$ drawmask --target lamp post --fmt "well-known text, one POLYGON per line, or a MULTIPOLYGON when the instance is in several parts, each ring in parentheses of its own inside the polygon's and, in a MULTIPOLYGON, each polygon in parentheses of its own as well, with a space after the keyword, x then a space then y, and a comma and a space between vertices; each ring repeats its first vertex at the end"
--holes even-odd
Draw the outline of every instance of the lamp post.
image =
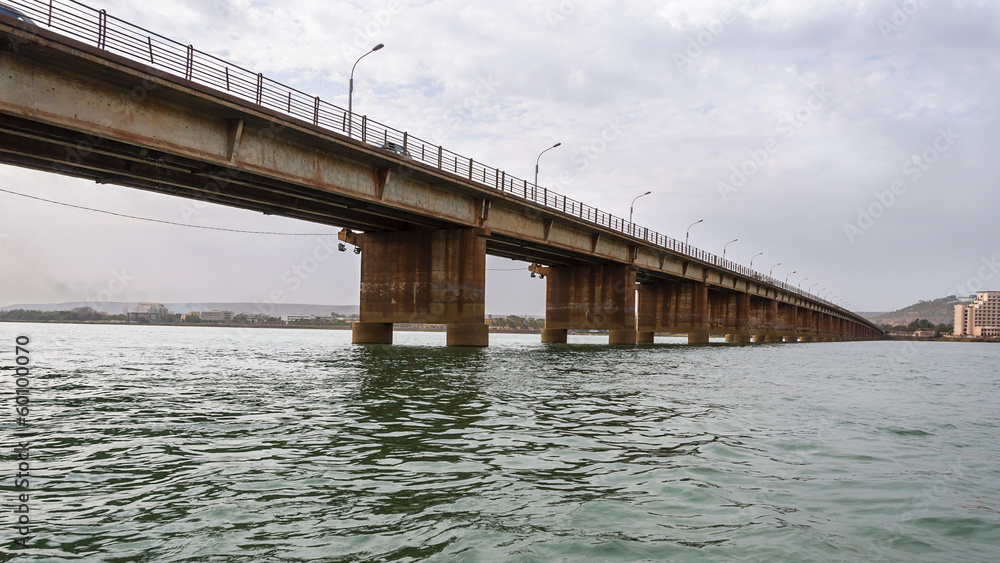
POLYGON ((689 235, 690 230, 693 226, 702 222, 703 222, 703 219, 701 219, 697 221, 688 226, 686 233, 685 240, 685 246, 687 246, 688 245, 689 235))
POLYGON ((383 48, 385 44, 379 43, 370 50, 357 59, 352 68, 349 84, 349 96, 348 119, 348 135, 351 136, 353 121, 353 74, 358 62, 366 56, 374 52, 383 48))
POLYGON ((819 282, 814 283, 807 289, 807 293, 810 293, 813 287, 816 287, 814 286, 819 284, 818 283, 819 282))
POLYGON ((763 254, 763 252, 759 252, 750 259, 749 269, 752 270, 752 268, 753 260, 757 257, 763 254))
POLYGON ((635 201, 643 196, 650 195, 652 191, 648 191, 635 197, 632 201, 630 205, 629 224, 631 225, 632 221, 634 205, 635 201))
POLYGON ((785 284, 787 284, 788 280, 789 277, 793 274, 797 273, 797 271, 791 271, 786 277, 784 281, 785 284))
POLYGON ((781 262, 778 263, 771 267, 769 272, 768 277, 772 277, 771 276, 773 273, 774 268, 782 264, 781 262))
POLYGON ((534 184, 537 189, 538 183, 539 161, 542 154, 548 151, 560 146, 562 142, 557 142, 552 146, 540 152, 536 159, 535 174, 534 184))
POLYGON ((740 239, 737 238, 730 241, 725 244, 724 247, 722 258, 723 262, 725 262, 726 251, 726 247, 730 244, 734 242, 736 242, 740 239))
POLYGON ((798 291, 801 291, 801 286, 803 282, 809 279, 808 277, 805 277, 798 283, 797 288, 798 291))

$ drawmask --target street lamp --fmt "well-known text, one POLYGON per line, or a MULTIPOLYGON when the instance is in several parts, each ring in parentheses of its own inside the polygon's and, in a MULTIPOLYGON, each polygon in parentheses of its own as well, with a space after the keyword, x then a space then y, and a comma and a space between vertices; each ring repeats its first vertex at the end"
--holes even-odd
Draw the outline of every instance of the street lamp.
POLYGON ((773 273, 774 268, 782 264, 781 262, 778 263, 771 267, 769 272, 768 277, 772 277, 771 276, 773 273))
POLYGON ((809 279, 808 277, 805 277, 798 283, 797 288, 800 292, 801 290, 801 286, 803 282, 809 279))
POLYGON ((763 252, 760 252, 753 256, 750 260, 749 269, 752 270, 752 268, 753 260, 757 257, 763 254, 763 252))
POLYGON ((816 282, 810 286, 809 287, 807 290, 807 293, 811 292, 812 288, 816 286, 814 285, 818 285, 818 282, 816 282))
POLYGON ((688 226, 686 233, 685 239, 685 243, 686 247, 688 245, 689 235, 690 230, 693 226, 702 222, 703 222, 703 219, 702 219, 695 222, 688 226))
POLYGON ((383 48, 385 44, 379 43, 370 50, 357 59, 352 68, 349 85, 348 129, 349 136, 351 135, 353 120, 353 112, 352 108, 353 96, 353 76, 355 68, 362 58, 374 52, 383 48))
POLYGON ((797 273, 797 271, 791 271, 786 277, 784 281, 785 285, 786 283, 787 285, 788 279, 790 276, 791 275, 797 273))
POLYGON ((648 191, 635 197, 632 201, 630 205, 630 208, 629 223, 631 226, 632 221, 634 205, 635 201, 641 197, 652 194, 651 193, 651 191, 648 191))
POLYGON ((552 146, 544 150, 540 153, 536 159, 535 174, 534 184, 537 189, 538 183, 539 161, 542 154, 548 151, 560 146, 562 142, 557 142, 552 146))
POLYGON ((722 257, 723 262, 725 262, 726 248, 728 245, 734 242, 736 242, 740 239, 737 238, 732 240, 728 242, 724 245, 724 249, 722 257))

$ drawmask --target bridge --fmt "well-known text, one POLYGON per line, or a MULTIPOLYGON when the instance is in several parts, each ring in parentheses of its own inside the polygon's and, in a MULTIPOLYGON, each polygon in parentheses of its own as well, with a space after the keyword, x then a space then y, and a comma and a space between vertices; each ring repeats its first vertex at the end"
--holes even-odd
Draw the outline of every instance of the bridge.
POLYGON ((527 262, 546 282, 546 316, 542 342, 564 343, 571 329, 607 330, 611 344, 651 343, 656 332, 687 333, 689 343, 707 343, 711 335, 725 335, 728 342, 801 342, 881 339, 884 333, 861 316, 807 292, 549 190, 346 110, 71 0, 3 0, 27 16, 28 22, 0 14, 0 163, 29 168, 340 227, 339 239, 361 250, 360 321, 353 326, 354 343, 391 343, 393 323, 445 323, 448 346, 487 346, 489 338, 485 322, 486 260, 487 254, 527 262), (383 148, 390 143, 402 148, 403 154, 383 148))

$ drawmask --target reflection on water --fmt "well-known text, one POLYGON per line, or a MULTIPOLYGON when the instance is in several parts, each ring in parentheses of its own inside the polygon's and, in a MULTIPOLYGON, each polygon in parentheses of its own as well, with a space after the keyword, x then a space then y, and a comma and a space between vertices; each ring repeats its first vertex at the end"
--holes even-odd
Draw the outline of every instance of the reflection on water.
POLYGON ((14 330, 29 330, 38 352, 36 447, 45 468, 37 499, 37 536, 29 553, 34 560, 169 561, 371 561, 734 560, 991 560, 1000 544, 1000 496, 996 365, 1000 352, 990 347, 929 343, 903 355, 892 342, 723 347, 649 346, 609 349, 600 338, 578 337, 573 345, 541 345, 533 335, 494 335, 488 349, 451 349, 438 345, 439 335, 404 333, 394 346, 351 347, 347 332, 34 325, 0 325, 0 337, 10 341, 14 330))

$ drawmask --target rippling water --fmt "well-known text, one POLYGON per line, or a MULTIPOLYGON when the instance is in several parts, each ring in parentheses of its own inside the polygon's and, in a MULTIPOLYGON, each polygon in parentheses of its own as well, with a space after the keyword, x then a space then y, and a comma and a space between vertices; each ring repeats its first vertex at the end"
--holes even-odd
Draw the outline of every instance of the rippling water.
MULTIPOLYGON (((692 347, 671 344, 609 349, 605 337, 577 337, 572 345, 541 346, 536 335, 492 335, 490 349, 446 349, 443 334, 396 333, 397 346, 352 347, 348 331, 0 324, 1 374, 13 374, 13 338, 27 333, 34 363, 32 466, 33 539, 22 560, 45 561, 704 561, 994 561, 1000 559, 1000 345, 884 342, 692 347)), ((12 556, 15 457, 7 446, 0 470, 4 511, 2 559, 12 556)), ((15 415, 5 408, 0 421, 10 436, 15 415)), ((11 404, 12 377, 4 377, 5 404, 11 404)))

